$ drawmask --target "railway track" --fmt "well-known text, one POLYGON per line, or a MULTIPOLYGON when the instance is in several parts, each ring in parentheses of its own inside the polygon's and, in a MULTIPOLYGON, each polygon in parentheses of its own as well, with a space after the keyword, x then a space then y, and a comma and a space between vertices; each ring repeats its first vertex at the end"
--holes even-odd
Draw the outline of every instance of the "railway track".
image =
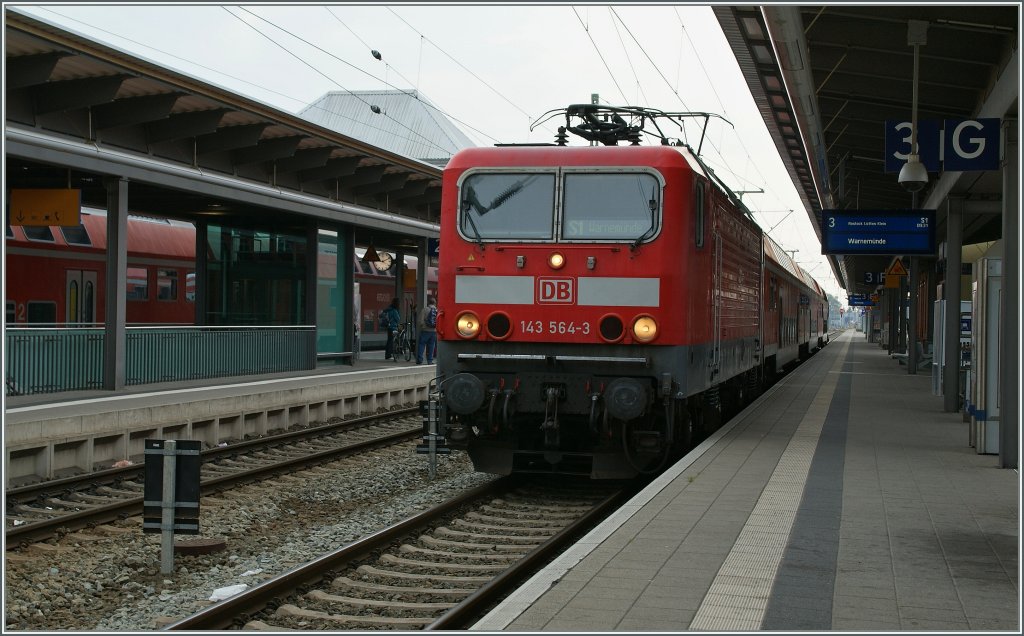
POLYGON ((348 629, 372 630, 459 629, 467 625, 543 564, 622 503, 635 491, 633 487, 598 485, 593 482, 539 481, 507 478, 470 491, 461 496, 300 566, 164 628, 170 630, 220 630, 224 629, 330 631, 348 629))
MULTIPOLYGON (((246 483, 332 461, 344 456, 408 440, 421 433, 422 427, 418 409, 410 408, 346 420, 340 420, 317 426, 204 450, 200 477, 202 495, 210 495, 246 483)), ((129 466, 12 489, 6 491, 6 544, 9 549, 44 540, 70 531, 106 523, 141 512, 143 506, 144 464, 129 466)))

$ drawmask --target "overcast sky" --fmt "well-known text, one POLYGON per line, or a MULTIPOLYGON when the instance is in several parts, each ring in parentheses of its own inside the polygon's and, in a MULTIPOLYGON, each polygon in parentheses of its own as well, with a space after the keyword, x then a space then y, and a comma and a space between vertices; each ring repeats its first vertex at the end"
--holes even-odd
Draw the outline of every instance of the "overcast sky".
MULTIPOLYGON (((664 110, 716 112, 732 124, 712 118, 703 147, 704 158, 732 189, 740 192, 762 227, 787 250, 799 250, 794 258, 844 304, 846 294, 837 286, 798 195, 757 110, 711 8, 706 5, 448 5, 258 4, 92 4, 4 3, 12 7, 152 61, 294 114, 330 90, 416 89, 477 143, 552 141, 559 119, 529 130, 545 112, 574 103, 589 103, 594 92, 604 104, 645 106, 664 110)), ((692 127, 686 134, 694 146, 699 139, 700 128, 692 127)))

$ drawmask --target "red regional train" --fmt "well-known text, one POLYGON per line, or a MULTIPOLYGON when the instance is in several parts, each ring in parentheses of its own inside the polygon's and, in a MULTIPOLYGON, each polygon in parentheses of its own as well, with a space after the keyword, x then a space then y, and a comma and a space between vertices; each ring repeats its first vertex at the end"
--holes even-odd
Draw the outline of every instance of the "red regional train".
MULTIPOLYGON (((6 325, 11 326, 95 325, 103 323, 105 314, 106 215, 105 211, 83 208, 78 227, 6 226, 6 325)), ((195 323, 195 228, 191 223, 131 215, 128 220, 128 246, 126 322, 130 324, 171 324, 186 325, 195 323)), ((394 268, 382 273, 352 255, 359 294, 361 340, 363 348, 382 348, 385 340, 377 318, 394 296, 394 268)), ((318 259, 318 276, 323 286, 334 286, 336 254, 321 252, 318 259)), ((436 290, 436 268, 428 268, 428 286, 436 290)), ((414 291, 405 289, 403 308, 412 306, 414 291)), ((416 257, 406 257, 407 267, 415 270, 416 257)), ((329 291, 320 295, 329 298, 329 291)))
POLYGON ((451 447, 467 449, 477 471, 500 474, 542 472, 588 475, 594 479, 625 478, 657 471, 721 425, 724 412, 746 403, 782 368, 813 353, 827 342, 828 300, 820 286, 762 231, 739 201, 687 145, 617 146, 617 140, 638 141, 645 120, 665 114, 658 110, 589 106, 570 106, 559 144, 466 149, 452 157, 443 174, 439 275, 438 376, 443 432, 451 447), (565 147, 565 129, 605 145, 593 147, 565 147), (568 125, 582 113, 581 125, 568 125))

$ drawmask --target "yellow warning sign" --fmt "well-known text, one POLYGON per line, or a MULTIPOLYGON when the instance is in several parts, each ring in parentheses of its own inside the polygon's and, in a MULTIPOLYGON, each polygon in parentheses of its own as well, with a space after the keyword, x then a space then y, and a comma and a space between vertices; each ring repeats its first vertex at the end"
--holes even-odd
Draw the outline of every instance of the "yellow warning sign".
POLYGON ((81 191, 77 189, 10 189, 10 206, 8 222, 12 225, 25 226, 76 226, 80 224, 81 191))
POLYGON ((892 276, 905 276, 909 274, 903 264, 901 259, 896 259, 890 267, 886 271, 885 273, 887 277, 892 276))

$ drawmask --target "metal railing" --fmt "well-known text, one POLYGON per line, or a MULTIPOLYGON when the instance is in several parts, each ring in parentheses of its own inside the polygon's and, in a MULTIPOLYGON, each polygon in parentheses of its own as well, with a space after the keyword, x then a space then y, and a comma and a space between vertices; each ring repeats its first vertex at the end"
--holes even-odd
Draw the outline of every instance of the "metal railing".
MULTIPOLYGON (((315 326, 161 326, 126 327, 126 353, 125 380, 127 385, 284 372, 316 368, 315 326)), ((16 395, 97 389, 103 387, 104 329, 92 327, 21 327, 5 329, 6 395, 16 395)))

